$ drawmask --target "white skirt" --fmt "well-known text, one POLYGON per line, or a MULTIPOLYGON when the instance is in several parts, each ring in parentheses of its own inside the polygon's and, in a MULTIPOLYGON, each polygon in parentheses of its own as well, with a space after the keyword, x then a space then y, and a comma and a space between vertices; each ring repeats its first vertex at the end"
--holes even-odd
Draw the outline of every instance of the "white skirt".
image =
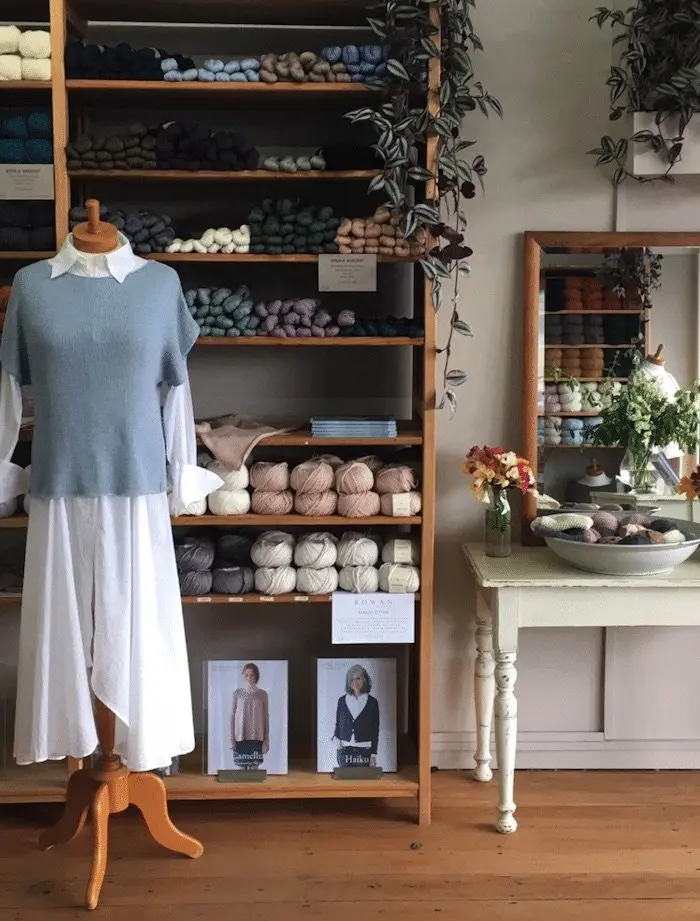
POLYGON ((98 745, 92 701, 92 694, 116 714, 116 751, 132 771, 144 771, 168 765, 173 758, 195 748, 189 672, 181 602, 167 495, 163 494, 134 497, 31 499, 29 518, 21 622, 14 755, 19 764, 91 755, 98 745))

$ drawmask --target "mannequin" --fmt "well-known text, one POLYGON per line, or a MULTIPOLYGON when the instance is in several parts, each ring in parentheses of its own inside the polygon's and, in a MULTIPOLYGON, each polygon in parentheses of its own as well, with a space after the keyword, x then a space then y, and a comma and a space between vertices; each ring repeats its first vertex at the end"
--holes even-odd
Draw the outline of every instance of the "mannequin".
MULTIPOLYGON (((132 774, 115 752, 115 714, 96 695, 94 701, 95 725, 101 753, 94 768, 79 770, 71 775, 68 786, 64 815, 56 825, 40 836, 40 848, 47 849, 73 839, 84 827, 88 810, 92 811, 94 830, 93 858, 86 896, 86 906, 91 910, 97 907, 106 869, 109 815, 127 810, 129 805, 135 805, 142 813, 152 837, 164 847, 192 858, 200 857, 204 849, 200 842, 176 829, 168 815, 166 790, 163 782, 157 775, 146 771, 132 774)), ((83 253, 95 256, 115 251, 120 244, 116 228, 99 220, 99 204, 95 199, 86 203, 89 220, 75 229, 72 239, 73 247, 83 253)))

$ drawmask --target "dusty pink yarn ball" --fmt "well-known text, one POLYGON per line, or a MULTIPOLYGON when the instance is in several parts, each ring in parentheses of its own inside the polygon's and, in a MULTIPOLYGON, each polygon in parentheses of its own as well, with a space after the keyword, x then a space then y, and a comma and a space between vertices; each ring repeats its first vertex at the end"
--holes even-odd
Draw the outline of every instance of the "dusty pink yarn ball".
POLYGON ((368 491, 363 493, 343 495, 339 496, 338 507, 338 512, 342 517, 357 518, 370 517, 379 514, 380 506, 380 497, 375 491, 368 491))
POLYGON ((374 483, 374 476, 370 468, 367 464, 360 462, 354 461, 344 464, 336 470, 335 477, 335 486, 337 491, 341 494, 358 494, 372 490, 374 483))
POLYGON ((335 514, 338 501, 337 493, 331 490, 327 490, 323 492, 307 492, 297 493, 294 500, 294 507, 296 512, 301 515, 312 516, 327 516, 335 514))
POLYGON ((415 477, 412 469, 405 465, 389 465, 378 471, 375 476, 375 489, 381 494, 388 494, 407 493, 414 489, 416 485, 415 477))
POLYGON ((285 462, 257 462, 250 468, 250 484, 256 489, 273 492, 280 492, 289 488, 289 465, 285 462))
POLYGON ((251 505, 253 513, 264 515, 283 515, 288 514, 292 511, 293 505, 293 496, 292 492, 288 490, 274 491, 255 489, 252 494, 251 505))
POLYGON ((310 460, 295 466, 292 471, 290 481, 292 489, 297 493, 322 493, 332 488, 334 480, 333 468, 327 463, 317 460, 310 460))

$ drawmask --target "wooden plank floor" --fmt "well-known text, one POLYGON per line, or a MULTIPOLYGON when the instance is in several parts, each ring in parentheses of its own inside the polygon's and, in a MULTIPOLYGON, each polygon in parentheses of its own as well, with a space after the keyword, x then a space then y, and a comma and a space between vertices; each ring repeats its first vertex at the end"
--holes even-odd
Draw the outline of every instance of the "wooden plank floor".
MULTIPOLYGON (((396 803, 176 803, 172 810, 176 823, 205 842, 205 855, 196 862, 168 855, 150 842, 135 813, 113 817, 110 862, 98 916, 105 921, 190 921, 205 919, 253 921, 427 921, 634 921, 696 921, 700 916, 700 778, 697 773, 521 772, 516 782, 521 830, 510 838, 493 833, 495 787, 475 784, 463 773, 436 773, 434 825, 418 828, 410 804, 396 803)), ((7 806, 0 808, 0 918, 4 921, 64 921, 86 917, 82 905, 90 844, 89 834, 64 848, 43 854, 36 851, 37 832, 57 815, 57 806, 7 806)))

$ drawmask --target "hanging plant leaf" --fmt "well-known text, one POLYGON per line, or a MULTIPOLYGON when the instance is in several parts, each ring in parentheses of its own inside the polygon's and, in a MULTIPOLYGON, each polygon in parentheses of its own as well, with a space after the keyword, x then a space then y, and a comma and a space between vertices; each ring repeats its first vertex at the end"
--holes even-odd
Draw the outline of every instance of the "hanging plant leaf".
POLYGON ((442 258, 452 261, 467 258, 473 255, 473 250, 469 247, 465 245, 457 243, 449 243, 442 251, 442 258))
POLYGON ((457 369, 451 369, 446 373, 445 378, 451 386, 455 387, 463 385, 468 380, 467 375, 464 371, 457 369))
POLYGON ((471 329, 468 324, 461 319, 457 318, 452 321, 452 328, 460 334, 466 337, 473 337, 473 333, 471 329))
POLYGON ((411 81, 409 75, 402 63, 394 58, 390 58, 387 62, 386 66, 389 73, 398 78, 407 82, 411 81))
POLYGON ((460 190, 462 195, 465 199, 469 200, 474 198, 476 194, 476 188, 473 182, 469 181, 465 181, 460 185, 460 190))
POLYGON ((450 414, 450 418, 453 418, 457 410, 458 403, 457 398, 453 391, 450 389, 446 389, 444 393, 444 398, 449 408, 450 414))

